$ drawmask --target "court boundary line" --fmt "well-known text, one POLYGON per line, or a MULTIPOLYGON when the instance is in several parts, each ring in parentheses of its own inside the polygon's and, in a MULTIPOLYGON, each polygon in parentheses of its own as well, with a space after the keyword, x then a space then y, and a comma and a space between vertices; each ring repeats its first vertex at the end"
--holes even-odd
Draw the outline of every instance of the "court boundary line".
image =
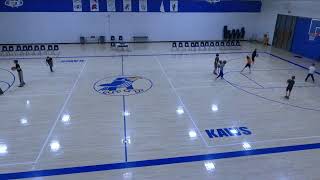
MULTIPOLYGON (((86 166, 82 166, 66 168, 53 169, 32 171, 20 172, 12 173, 0 174, 0 178, 12 179, 10 178, 18 179, 36 177, 52 176, 92 172, 105 171, 119 169, 135 168, 140 167, 155 166, 173 164, 192 162, 202 161, 207 160, 222 159, 239 157, 261 155, 281 153, 308 150, 316 149, 320 149, 320 143, 315 143, 311 144, 306 144, 298 145, 267 148, 250 150, 240 151, 227 152, 211 154, 196 155, 192 156, 187 156, 168 158, 148 160, 137 161, 121 163, 107 164, 86 166)), ((304 69, 309 69, 294 62, 285 59, 271 53, 265 52, 261 52, 270 55, 294 65, 298 66, 304 69)), ((219 53, 222 54, 233 54, 231 53, 219 53)), ((320 75, 319 71, 314 73, 320 75)), ((246 52, 236 52, 239 53, 248 53, 246 52)), ((147 55, 150 56, 157 56, 155 55, 147 55)), ((214 52, 209 54, 215 54, 214 52)), ((173 55, 172 53, 168 55, 173 55)), ((132 56, 131 54, 127 56, 132 56)))
POLYGON ((137 161, 126 162, 109 164, 105 164, 86 166, 82 166, 65 168, 44 170, 31 171, 21 172, 14 173, 0 174, 0 179, 20 179, 36 177, 46 177, 51 176, 66 175, 83 173, 108 171, 112 170, 146 167, 165 165, 186 163, 203 161, 210 160, 214 160, 234 158, 272 154, 278 154, 282 153, 295 152, 309 150, 320 149, 320 143, 314 143, 312 144, 308 144, 288 146, 277 147, 265 148, 250 150, 246 150, 227 152, 207 154, 188 156, 173 157, 171 158, 156 159, 137 161))
MULTIPOLYGON (((279 56, 268 52, 263 52, 266 54, 268 54, 279 59, 287 62, 294 65, 302 68, 306 70, 310 69, 304 66, 289 60, 283 58, 279 56)), ((320 75, 320 72, 316 71, 314 72, 319 75, 320 75)))

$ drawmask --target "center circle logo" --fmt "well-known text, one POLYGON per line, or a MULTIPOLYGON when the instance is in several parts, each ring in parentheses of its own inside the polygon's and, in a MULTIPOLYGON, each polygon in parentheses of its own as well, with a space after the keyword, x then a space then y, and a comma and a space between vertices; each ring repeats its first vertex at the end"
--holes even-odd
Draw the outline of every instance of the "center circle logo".
POLYGON ((113 77, 108 77, 98 81, 94 84, 94 89, 98 92, 105 95, 112 96, 127 96, 139 94, 143 93, 147 91, 152 88, 153 85, 151 80, 148 79, 140 76, 111 76, 113 77))

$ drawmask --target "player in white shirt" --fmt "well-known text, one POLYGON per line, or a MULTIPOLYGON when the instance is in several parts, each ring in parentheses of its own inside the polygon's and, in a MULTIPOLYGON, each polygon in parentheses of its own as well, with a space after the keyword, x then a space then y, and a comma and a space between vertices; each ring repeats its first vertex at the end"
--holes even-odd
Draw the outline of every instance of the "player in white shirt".
POLYGON ((311 75, 311 79, 312 78, 314 84, 315 79, 314 81, 314 74, 316 70, 315 65, 316 64, 312 64, 309 68, 309 72, 305 80, 306 82, 311 75))

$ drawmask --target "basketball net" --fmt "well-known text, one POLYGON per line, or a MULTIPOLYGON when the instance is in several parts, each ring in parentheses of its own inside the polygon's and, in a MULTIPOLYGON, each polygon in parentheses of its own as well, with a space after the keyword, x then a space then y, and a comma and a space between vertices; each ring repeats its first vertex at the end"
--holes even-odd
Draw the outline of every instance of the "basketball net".
POLYGON ((310 41, 314 41, 317 36, 320 36, 320 33, 309 33, 309 39, 310 41))

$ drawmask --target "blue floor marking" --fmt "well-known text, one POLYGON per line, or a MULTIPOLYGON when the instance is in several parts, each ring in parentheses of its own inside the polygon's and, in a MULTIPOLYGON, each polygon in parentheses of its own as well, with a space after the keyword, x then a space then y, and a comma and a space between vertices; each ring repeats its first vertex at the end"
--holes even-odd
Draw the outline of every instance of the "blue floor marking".
POLYGON ((4 93, 10 89, 14 84, 16 80, 15 75, 10 71, 6 69, 0 68, 0 70, 3 70, 9 72, 7 73, 11 73, 10 74, 13 78, 13 82, 12 80, 11 84, 7 82, 3 81, 0 81, 6 83, 8 86, 9 87, 5 90, 3 90, 3 94, 4 93))
MULTIPOLYGON (((294 65, 302 68, 307 70, 310 69, 306 67, 291 61, 283 58, 279 56, 275 55, 271 53, 265 52, 265 54, 268 54, 279 59, 287 62, 294 65)), ((319 75, 320 75, 320 73, 316 71, 315 73, 319 75)))
MULTIPOLYGON (((288 103, 284 103, 280 101, 270 99, 259 95, 251 92, 244 89, 242 88, 246 88, 231 82, 225 79, 224 80, 232 86, 242 91, 252 95, 266 100, 269 101, 281 104, 286 105, 297 108, 307 110, 316 111, 320 112, 320 109, 316 109, 303 107, 295 105, 292 105, 288 103)), ((285 59, 267 52, 264 52, 264 53, 272 56, 289 63, 295 65, 304 69, 308 70, 308 68, 301 65, 285 59)), ((319 72, 315 72, 316 74, 320 74, 319 72)), ((229 72, 225 73, 226 74, 229 72)), ((278 87, 273 87, 276 88, 278 87)), ((272 88, 267 88, 270 89, 272 88)), ((265 87, 264 89, 266 89, 265 87)))
POLYGON ((124 73, 124 58, 125 57, 121 56, 121 63, 122 63, 121 67, 122 69, 121 68, 122 75, 123 77, 124 73))
POLYGON ((89 166, 82 166, 76 167, 64 168, 45 170, 34 171, 22 172, 14 173, 0 174, 0 179, 19 179, 37 177, 52 176, 73 174, 93 172, 106 171, 114 170, 119 169, 123 169, 143 167, 164 165, 186 163, 191 162, 195 162, 209 160, 214 160, 232 158, 261 155, 274 154, 289 152, 294 152, 306 150, 320 149, 320 143, 315 143, 313 144, 309 144, 289 146, 278 147, 258 149, 252 150, 247 150, 228 152, 209 154, 197 155, 158 159, 128 162, 108 164, 95 165, 89 166))
POLYGON ((258 82, 254 80, 242 73, 239 73, 254 83, 262 88, 265 88, 263 86, 258 83, 258 82))
MULTIPOLYGON (((244 75, 241 71, 237 70, 233 70, 226 72, 224 75, 232 73, 240 72, 239 73, 255 83, 256 84, 260 86, 261 87, 256 87, 240 85, 236 83, 230 81, 225 78, 224 79, 230 83, 234 85, 242 88, 253 89, 275 89, 284 88, 284 89, 288 86, 277 86, 265 87, 261 85, 257 82, 244 75)), ((252 70, 252 72, 267 71, 273 71, 290 70, 296 70, 294 69, 260 69, 256 70, 252 70)), ((308 88, 312 87, 319 88, 319 86, 315 85, 296 85, 293 87, 298 88, 308 88)))
POLYGON ((0 79, 0 83, 4 83, 5 84, 9 86, 7 87, 10 87, 10 83, 9 83, 5 81, 1 81, 0 79))
MULTIPOLYGON (((126 125, 126 115, 124 114, 126 111, 126 109, 125 96, 122 96, 123 104, 123 111, 122 116, 123 114, 124 130, 124 143, 123 141, 125 148, 124 146, 125 150, 125 162, 129 161, 128 160, 127 145, 127 140, 126 125)), ((124 74, 124 59, 122 55, 121 58, 122 66, 121 64, 122 70, 122 77, 124 74)))
MULTIPOLYGON (((51 176, 73 174, 91 172, 107 171, 111 170, 143 167, 165 165, 182 163, 222 159, 241 157, 250 156, 272 154, 290 152, 300 151, 307 150, 320 149, 320 143, 316 143, 312 144, 307 144, 290 146, 276 147, 242 151, 226 152, 220 153, 199 155, 178 157, 158 159, 138 161, 117 163, 86 166, 82 166, 66 168, 53 169, 33 171, 10 173, 4 174, 0 174, 0 179, 19 179, 37 177, 51 176)), ((130 56, 152 56, 175 55, 190 55, 213 54, 217 54, 216 53, 186 54, 169 54, 147 55, 127 55, 130 56)), ((308 68, 280 57, 267 52, 261 52, 278 58, 287 62, 295 65, 300 67, 304 69, 308 69, 308 68)), ((81 57, 123 57, 121 54, 116 56, 78 56, 81 57)), ((227 52, 225 53, 218 53, 221 54, 249 53, 251 52, 227 52)), ((41 58, 19 58, 22 59, 43 59, 41 58)), ((227 81, 227 82, 233 86, 238 87, 232 83, 227 81)), ((127 158, 126 145, 125 147, 125 155, 127 158)), ((123 59, 122 61, 122 74, 123 72, 123 59)), ((123 104, 125 109, 125 98, 123 104)), ((313 110, 306 108, 301 108, 304 109, 313 110)), ((241 89, 246 92, 250 93, 245 90, 241 89)), ((320 73, 316 72, 319 76, 320 73)), ((126 134, 126 128, 125 130, 125 136, 126 134)), ((67 58, 65 57, 59 57, 62 58, 67 58)), ((73 57, 67 57, 70 58, 75 58, 73 57)), ((262 97, 263 98, 269 100, 269 99, 262 97)), ((125 122, 125 116, 124 119, 125 122)))
MULTIPOLYGON (((251 92, 244 89, 238 85, 231 82, 225 79, 224 79, 227 83, 236 88, 248 94, 250 94, 257 97, 261 98, 268 101, 277 103, 293 107, 306 110, 315 111, 320 112, 320 109, 316 109, 303 107, 295 105, 294 105, 287 103, 283 103, 283 102, 271 99, 265 97, 251 92)), ((263 89, 265 88, 260 88, 263 89)))
POLYGON ((127 145, 127 140, 126 125, 126 115, 124 113, 126 112, 125 103, 125 96, 121 96, 123 97, 123 113, 124 129, 124 137, 125 153, 125 162, 129 161, 128 160, 127 145))

